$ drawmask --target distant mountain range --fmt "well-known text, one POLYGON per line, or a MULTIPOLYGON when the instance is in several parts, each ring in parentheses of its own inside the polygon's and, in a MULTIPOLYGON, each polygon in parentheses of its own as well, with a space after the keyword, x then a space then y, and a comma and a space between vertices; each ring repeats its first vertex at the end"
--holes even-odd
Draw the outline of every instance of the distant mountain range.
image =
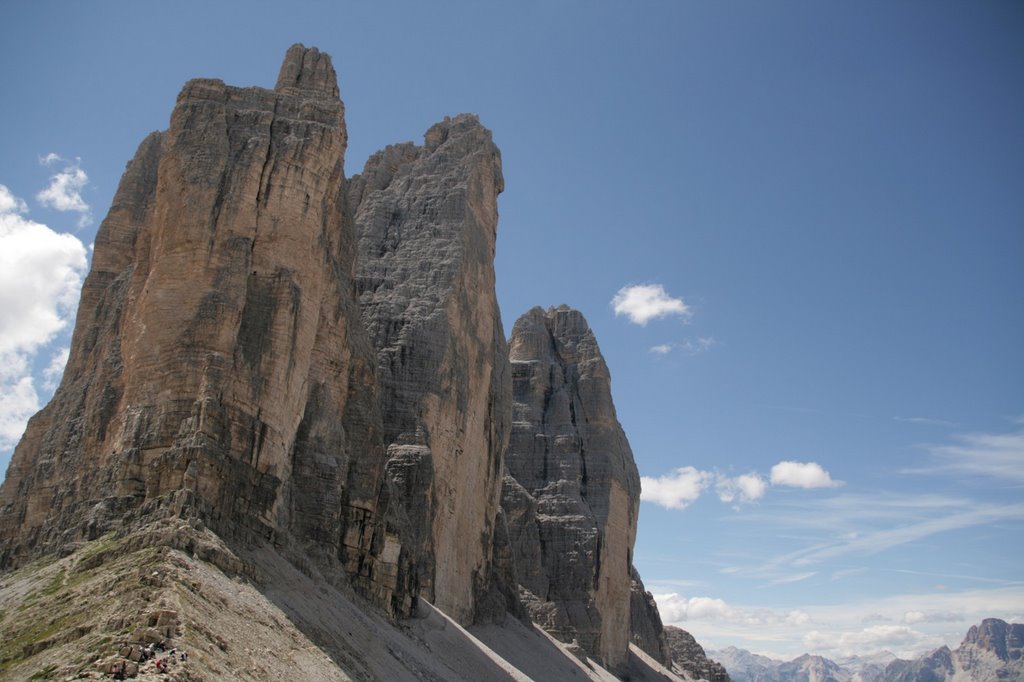
POLYGON ((717 651, 709 651, 707 655, 722 664, 733 682, 1008 682, 1024 680, 1024 624, 1010 624, 1000 619, 987 619, 971 627, 961 644, 954 651, 944 646, 914 660, 903 660, 888 652, 866 657, 857 656, 834 661, 823 657, 806 654, 787 662, 777 660, 732 647, 717 651))

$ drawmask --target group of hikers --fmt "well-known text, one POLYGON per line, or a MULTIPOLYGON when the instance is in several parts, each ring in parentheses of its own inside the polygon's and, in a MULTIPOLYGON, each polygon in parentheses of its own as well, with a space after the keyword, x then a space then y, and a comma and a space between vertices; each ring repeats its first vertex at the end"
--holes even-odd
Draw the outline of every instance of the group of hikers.
MULTIPOLYGON (((150 659, 156 658, 154 666, 158 673, 166 674, 168 670, 168 664, 173 661, 179 661, 183 663, 187 661, 188 655, 186 651, 173 648, 167 651, 165 645, 158 643, 150 643, 149 645, 140 648, 138 662, 140 666, 150 659), (156 656, 165 651, 166 655, 160 657, 156 656)), ((114 664, 111 669, 111 674, 114 680, 125 680, 127 673, 127 664, 124 660, 114 664)))

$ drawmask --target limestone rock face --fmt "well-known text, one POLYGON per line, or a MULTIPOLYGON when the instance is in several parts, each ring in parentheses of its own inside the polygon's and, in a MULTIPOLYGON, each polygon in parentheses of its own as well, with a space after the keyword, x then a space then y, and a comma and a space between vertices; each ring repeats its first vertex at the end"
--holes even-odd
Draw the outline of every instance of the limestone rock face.
POLYGON ((389 482, 402 494, 391 498, 403 516, 401 564, 407 566, 421 595, 460 622, 472 622, 477 608, 477 597, 488 590, 495 520, 499 507, 503 449, 507 440, 510 404, 507 351, 495 293, 493 263, 497 224, 497 196, 503 189, 500 155, 488 132, 473 115, 460 115, 429 128, 423 146, 393 145, 369 158, 363 173, 350 181, 349 200, 359 242, 358 294, 364 322, 375 347, 389 482))
MULTIPOLYGON (((672 670, 687 679, 702 680, 709 682, 730 682, 730 676, 722 665, 708 658, 703 648, 696 641, 692 635, 686 631, 674 626, 664 626, 664 636, 669 649, 672 662, 672 670)), ((810 678, 814 679, 826 679, 824 678, 810 678)))
POLYGON ((632 565, 631 570, 630 618, 631 641, 665 667, 671 667, 672 655, 668 645, 657 605, 652 594, 646 590, 637 569, 632 565))
POLYGON ((629 655, 631 603, 631 555, 635 537, 640 487, 636 466, 612 404, 609 373, 590 328, 579 312, 563 306, 545 311, 535 307, 515 323, 509 349, 513 381, 513 424, 505 461, 509 476, 503 487, 503 505, 516 558, 517 576, 524 602, 533 620, 559 639, 568 642, 576 640, 585 651, 612 667, 621 665, 629 655))
POLYGON ((263 548, 309 577, 365 595, 393 616, 411 616, 422 597, 463 625, 528 615, 557 637, 614 668, 627 664, 631 640, 657 653, 659 620, 630 566, 640 493, 638 474, 611 400, 608 370, 583 315, 567 308, 534 309, 520 319, 507 346, 496 298, 494 267, 498 195, 503 189, 501 158, 488 130, 471 114, 448 118, 427 130, 423 145, 393 145, 370 157, 362 173, 348 181, 343 172, 348 131, 330 57, 297 44, 288 50, 274 89, 232 87, 212 78, 189 81, 181 91, 166 131, 149 135, 130 163, 96 239, 92 268, 85 282, 64 380, 49 404, 32 419, 0 489, 0 570, 20 566, 43 554, 68 554, 111 531, 135 534, 161 519, 210 530, 232 548, 263 548))
POLYGON ((386 602, 392 585, 372 585, 383 573, 369 554, 382 550, 375 514, 384 465, 373 353, 361 324, 353 291, 355 248, 351 230, 345 230, 344 113, 329 56, 297 45, 289 49, 275 90, 230 87, 217 80, 190 80, 179 95, 167 132, 148 137, 127 170, 111 210, 98 235, 93 268, 83 292, 71 354, 62 385, 50 405, 34 419, 14 458, 0 497, 0 564, 16 564, 35 553, 102 533, 128 511, 182 489, 188 491, 206 520, 224 534, 240 533, 286 545, 293 541, 324 561, 341 561, 386 602))

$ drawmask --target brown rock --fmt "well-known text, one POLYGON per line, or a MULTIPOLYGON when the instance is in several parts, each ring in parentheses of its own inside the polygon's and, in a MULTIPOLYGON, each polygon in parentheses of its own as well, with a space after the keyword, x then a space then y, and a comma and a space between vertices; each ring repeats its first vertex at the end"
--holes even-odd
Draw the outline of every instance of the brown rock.
MULTIPOLYGON (((372 543, 382 530, 374 512, 384 470, 373 358, 353 296, 354 240, 344 221, 346 128, 330 58, 296 45, 288 51, 276 90, 230 87, 217 80, 190 80, 179 96, 168 132, 149 136, 130 165, 97 238, 93 268, 85 284, 64 381, 51 403, 32 420, 0 492, 0 567, 21 564, 34 554, 58 550, 77 540, 93 538, 121 523, 127 513, 174 499, 174 513, 198 513, 222 535, 271 540, 286 548, 294 542, 327 565, 339 558, 367 592, 373 581, 372 543)), ((393 584, 379 592, 383 604, 391 600, 393 584)))

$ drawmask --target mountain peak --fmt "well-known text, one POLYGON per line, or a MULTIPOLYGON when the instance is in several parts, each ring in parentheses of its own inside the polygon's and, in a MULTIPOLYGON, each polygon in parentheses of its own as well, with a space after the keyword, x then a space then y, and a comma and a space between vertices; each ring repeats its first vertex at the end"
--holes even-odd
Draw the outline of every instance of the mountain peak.
POLYGON ((287 49, 274 90, 280 92, 293 92, 297 91, 307 94, 319 95, 336 99, 340 96, 336 74, 329 55, 321 52, 315 47, 308 48, 298 42, 287 49))

